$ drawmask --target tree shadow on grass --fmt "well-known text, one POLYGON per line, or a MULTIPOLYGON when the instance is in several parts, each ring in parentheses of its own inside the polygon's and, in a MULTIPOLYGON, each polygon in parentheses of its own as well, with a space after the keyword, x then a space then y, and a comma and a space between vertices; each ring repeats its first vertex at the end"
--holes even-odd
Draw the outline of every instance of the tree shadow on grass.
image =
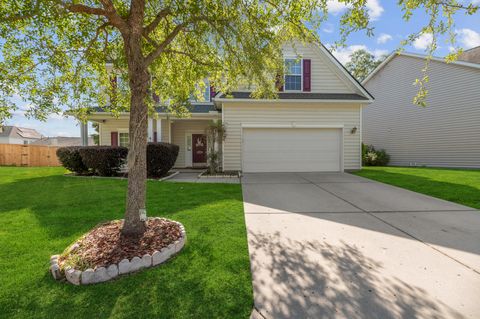
POLYGON ((0 265, 5 276, 1 279, 0 306, 3 315, 9 318, 187 318, 247 318, 253 305, 250 270, 240 189, 238 185, 209 186, 194 184, 171 184, 156 182, 148 182, 148 208, 151 216, 162 216, 178 220, 186 226, 188 240, 185 247, 178 255, 163 265, 106 283, 90 286, 77 287, 66 283, 55 282, 48 272, 48 261, 51 254, 60 252, 80 235, 101 221, 122 218, 125 198, 126 182, 119 180, 80 179, 61 176, 25 178, 0 185, 0 193, 5 195, 0 203, 0 220, 4 222, 5 228, 0 234, 1 256, 5 262, 0 265))
POLYGON ((434 318, 438 319, 455 318, 461 319, 465 317, 430 295, 423 289, 404 282, 396 277, 386 277, 381 274, 382 263, 364 255, 357 246, 342 241, 336 246, 324 241, 311 240, 306 242, 283 238, 279 232, 273 233, 249 233, 251 259, 253 276, 260 275, 266 280, 254 279, 255 301, 256 308, 267 318, 360 318, 373 319, 408 318, 434 318))

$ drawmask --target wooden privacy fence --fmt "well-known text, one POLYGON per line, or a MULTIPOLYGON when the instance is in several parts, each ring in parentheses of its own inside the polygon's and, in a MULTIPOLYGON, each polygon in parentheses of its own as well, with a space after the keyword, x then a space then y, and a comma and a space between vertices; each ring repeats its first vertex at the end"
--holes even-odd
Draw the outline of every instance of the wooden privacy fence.
POLYGON ((56 152, 59 147, 55 146, 39 145, 29 145, 7 144, 0 144, 0 166, 61 166, 56 155, 56 152))

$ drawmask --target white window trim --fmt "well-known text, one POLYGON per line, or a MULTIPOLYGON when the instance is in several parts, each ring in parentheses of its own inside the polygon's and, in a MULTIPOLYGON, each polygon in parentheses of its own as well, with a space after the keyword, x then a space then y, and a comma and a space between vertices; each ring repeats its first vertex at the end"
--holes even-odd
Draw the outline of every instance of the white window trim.
MULTIPOLYGON (((118 146, 121 146, 120 139, 120 134, 123 133, 128 133, 129 135, 129 129, 127 128, 120 128, 116 131, 118 135, 118 146)), ((129 136, 129 144, 130 142, 130 134, 129 136)))
POLYGON ((301 86, 300 90, 287 90, 286 87, 286 76, 289 75, 285 73, 284 76, 283 92, 303 92, 303 58, 287 56, 285 56, 284 59, 284 67, 285 69, 286 61, 287 60, 297 60, 298 58, 300 65, 300 80, 301 86))

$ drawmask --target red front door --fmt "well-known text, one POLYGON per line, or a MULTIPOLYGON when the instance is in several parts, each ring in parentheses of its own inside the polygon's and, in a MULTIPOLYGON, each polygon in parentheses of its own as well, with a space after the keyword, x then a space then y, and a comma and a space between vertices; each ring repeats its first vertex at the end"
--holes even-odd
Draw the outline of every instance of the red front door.
POLYGON ((203 134, 192 134, 192 155, 193 157, 192 162, 195 163, 206 163, 206 152, 207 154, 206 136, 203 134))

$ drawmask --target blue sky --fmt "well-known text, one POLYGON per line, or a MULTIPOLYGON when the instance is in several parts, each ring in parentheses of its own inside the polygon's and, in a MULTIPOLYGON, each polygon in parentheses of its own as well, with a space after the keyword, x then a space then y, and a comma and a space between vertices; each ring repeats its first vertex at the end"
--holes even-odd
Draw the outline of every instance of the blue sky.
MULTIPOLYGON (((402 13, 395 0, 367 0, 368 6, 375 35, 369 38, 363 31, 353 34, 347 39, 346 47, 333 52, 342 63, 346 63, 350 54, 357 49, 365 49, 377 56, 389 53, 400 47, 400 42, 410 34, 417 32, 426 24, 427 18, 423 12, 416 12, 409 22, 405 22, 402 18, 402 13)), ((12 119, 8 120, 7 124, 37 129, 41 133, 47 136, 79 136, 80 132, 77 122, 71 117, 67 118, 60 115, 51 115, 46 123, 25 118, 22 110, 17 112, 12 119)), ((462 13, 458 13, 455 18, 455 29, 457 36, 457 46, 467 49, 480 45, 480 11, 473 16, 467 16, 462 13)), ((318 30, 321 40, 325 44, 333 43, 339 39, 339 18, 347 8, 337 1, 333 0, 328 2, 329 8, 329 18, 318 30)), ((407 52, 424 53, 430 39, 429 35, 424 35, 412 45, 404 48, 407 52)), ((439 47, 435 54, 437 56, 444 56, 450 52, 450 44, 445 42, 446 38, 440 38, 438 43, 439 47)), ((480 5, 480 0, 463 0, 464 4, 472 3, 480 5)), ((19 107, 23 109, 27 107, 20 98, 16 98, 19 107)))

